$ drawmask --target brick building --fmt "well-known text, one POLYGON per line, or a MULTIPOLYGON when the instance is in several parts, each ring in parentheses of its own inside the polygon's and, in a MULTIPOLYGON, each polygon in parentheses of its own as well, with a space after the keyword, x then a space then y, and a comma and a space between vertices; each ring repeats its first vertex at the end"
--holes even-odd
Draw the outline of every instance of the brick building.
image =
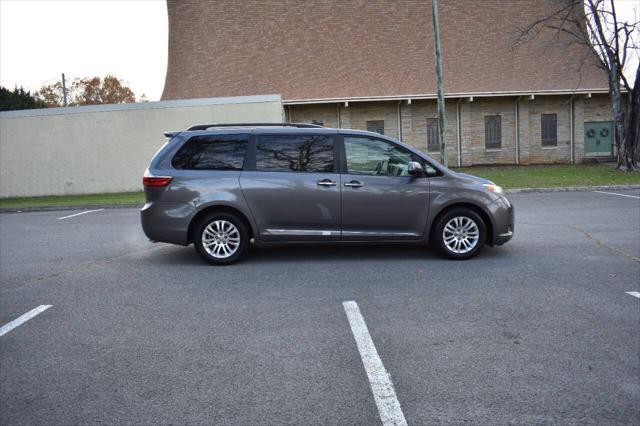
MULTIPOLYGON (((281 93, 287 120, 294 122, 312 122, 334 127, 374 130, 396 138, 439 157, 434 55, 430 0, 222 0, 216 1, 168 0, 169 28, 169 60, 163 99, 173 99, 281 93)), ((440 0, 440 15, 446 98, 446 139, 449 165, 553 163, 581 162, 587 157, 612 156, 612 115, 605 76, 587 48, 549 30, 524 43, 513 46, 521 27, 559 7, 564 0, 440 0)))

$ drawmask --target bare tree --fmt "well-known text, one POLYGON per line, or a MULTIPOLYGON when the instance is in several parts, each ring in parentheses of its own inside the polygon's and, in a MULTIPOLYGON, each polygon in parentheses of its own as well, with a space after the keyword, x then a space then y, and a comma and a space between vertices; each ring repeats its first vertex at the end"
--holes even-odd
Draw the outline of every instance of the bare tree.
MULTIPOLYGON (((99 77, 75 79, 67 91, 70 106, 85 105, 127 103, 132 103, 136 102, 135 96, 132 90, 121 80, 111 75, 107 75, 103 80, 99 77)), ((59 107, 64 105, 63 98, 64 98, 62 85, 59 81, 53 84, 44 86, 35 93, 36 98, 43 101, 49 107, 59 107)))
POLYGON ((638 43, 640 30, 640 21, 621 21, 617 15, 614 0, 566 0, 560 3, 555 11, 534 21, 520 30, 517 36, 516 45, 537 36, 544 29, 549 29, 569 36, 573 41, 587 46, 597 59, 599 65, 607 75, 609 92, 613 108, 615 142, 617 155, 617 168, 624 171, 639 170, 637 157, 640 133, 640 61, 632 78, 627 78, 624 72, 631 59, 631 55, 639 55, 638 43))

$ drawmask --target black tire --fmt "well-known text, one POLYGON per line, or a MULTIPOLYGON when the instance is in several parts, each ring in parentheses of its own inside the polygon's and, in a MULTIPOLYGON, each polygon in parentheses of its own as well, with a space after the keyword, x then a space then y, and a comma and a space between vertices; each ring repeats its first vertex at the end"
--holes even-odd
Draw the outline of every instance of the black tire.
POLYGON ((477 255, 485 245, 487 228, 483 220, 477 213, 470 209, 464 208, 454 208, 441 216, 438 220, 434 228, 434 233, 431 240, 442 255, 450 259, 459 260, 469 259, 477 255), (474 247, 466 253, 457 253, 450 248, 445 242, 444 233, 445 226, 454 218, 467 218, 474 222, 478 229, 478 239, 474 247))
POLYGON ((227 265, 235 262, 243 258, 246 254, 249 244, 249 233, 244 222, 236 216, 230 213, 213 213, 204 217, 196 224, 193 238, 195 249, 202 258, 213 265, 227 265), (237 229, 239 236, 239 243, 234 253, 227 257, 216 257, 208 252, 203 243, 203 234, 209 225, 217 221, 225 221, 230 223, 237 229))

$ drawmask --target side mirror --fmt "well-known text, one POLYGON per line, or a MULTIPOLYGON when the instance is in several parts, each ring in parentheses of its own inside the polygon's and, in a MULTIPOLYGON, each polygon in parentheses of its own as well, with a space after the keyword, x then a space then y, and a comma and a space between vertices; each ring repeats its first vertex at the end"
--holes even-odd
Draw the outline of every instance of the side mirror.
POLYGON ((408 163, 408 174, 414 177, 422 177, 424 173, 424 170, 421 164, 417 162, 413 161, 408 163))

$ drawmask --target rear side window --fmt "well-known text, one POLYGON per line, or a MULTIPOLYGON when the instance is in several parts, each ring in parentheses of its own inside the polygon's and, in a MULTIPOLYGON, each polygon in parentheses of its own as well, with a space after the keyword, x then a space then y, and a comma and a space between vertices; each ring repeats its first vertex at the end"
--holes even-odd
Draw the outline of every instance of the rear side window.
POLYGON ((334 138, 330 135, 259 135, 257 139, 256 152, 256 171, 297 172, 334 172, 334 138))
POLYGON ((204 170, 241 170, 243 165, 247 150, 249 135, 207 135, 205 136, 195 136, 186 141, 172 159, 172 166, 177 169, 204 170))

